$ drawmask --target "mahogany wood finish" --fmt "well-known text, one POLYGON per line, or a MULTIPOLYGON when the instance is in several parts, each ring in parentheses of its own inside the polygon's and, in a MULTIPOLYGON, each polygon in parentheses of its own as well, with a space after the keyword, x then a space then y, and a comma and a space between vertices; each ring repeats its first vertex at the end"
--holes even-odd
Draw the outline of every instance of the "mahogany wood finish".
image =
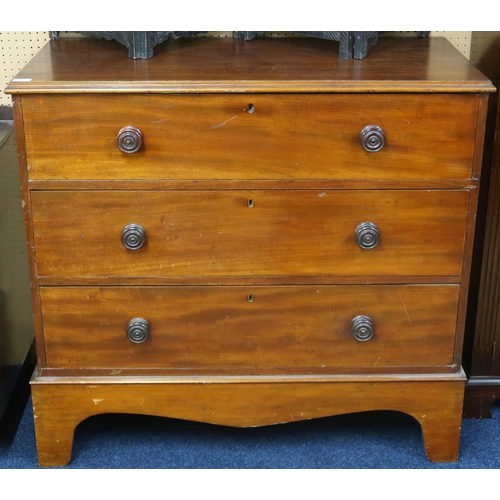
POLYGON ((32 211, 37 259, 37 275, 62 283, 62 279, 75 280, 102 276, 143 277, 188 277, 192 284, 198 277, 279 276, 327 276, 332 277, 365 276, 461 275, 469 192, 463 190, 399 191, 309 191, 277 190, 272 191, 140 191, 136 192, 64 191, 53 192, 37 191, 32 193, 32 211), (361 248, 356 241, 356 227, 368 219, 376 224, 382 234, 377 247, 367 250, 361 248), (135 251, 127 250, 121 242, 122 230, 129 224, 141 225, 148 238, 143 247, 135 251))
POLYGON ((65 179, 73 180, 163 179, 469 179, 471 174, 478 95, 394 95, 390 94, 360 95, 345 94, 307 95, 287 94, 225 95, 149 95, 133 96, 132 110, 129 95, 79 95, 31 96, 24 99, 29 177, 33 180, 65 179), (369 153, 363 148, 360 135, 365 125, 373 123, 381 127, 386 137, 386 145, 378 152, 369 153), (124 153, 120 147, 119 131, 126 126, 137 128, 142 135, 142 144, 135 153, 124 153), (439 151, 440 169, 435 169, 436 151, 439 151))
POLYGON ((40 291, 44 313, 44 334, 48 368, 105 368, 111 366, 119 368, 169 368, 195 371, 199 368, 213 368, 228 374, 234 369, 246 369, 258 374, 263 371, 317 373, 319 366, 323 374, 339 366, 352 367, 421 366, 448 365, 452 363, 459 287, 455 285, 439 286, 344 286, 261 287, 215 287, 211 286, 167 287, 43 287, 40 291), (358 342, 350 332, 350 321, 359 314, 368 315, 376 327, 373 338, 366 342, 358 342), (147 318, 151 329, 148 339, 141 345, 132 344, 126 335, 127 322, 136 317, 147 318), (434 299, 429 305, 428 296, 433 295, 434 299))
POLYGON ((150 377, 137 377, 122 380, 117 387, 110 376, 106 379, 52 378, 35 377, 32 384, 33 409, 35 417, 37 446, 40 464, 62 466, 70 461, 74 429, 84 419, 94 415, 116 412, 171 417, 228 426, 249 427, 285 423, 340 414, 379 410, 395 410, 409 414, 417 420, 422 428, 425 451, 431 460, 437 462, 452 462, 458 460, 463 396, 464 374, 454 376, 425 377, 405 376, 367 377, 363 379, 352 377, 309 377, 305 378, 283 377, 246 377, 204 378, 203 383, 196 377, 170 378, 158 377, 153 382, 150 377))
POLYGON ((35 315, 38 365, 32 384, 39 461, 42 466, 65 465, 70 459, 74 427, 84 418, 106 412, 144 413, 235 426, 266 425, 351 412, 391 409, 410 413, 421 423, 427 454, 432 461, 457 461, 465 378, 460 365, 486 109, 491 83, 444 39, 381 39, 366 60, 339 61, 330 44, 317 40, 256 40, 250 44, 237 40, 190 39, 168 42, 151 61, 131 61, 119 44, 92 40, 58 40, 45 47, 9 86, 15 108, 35 315), (369 141, 374 130, 382 142, 369 141))
POLYGON ((103 50, 103 41, 64 39, 54 41, 22 70, 9 85, 9 91, 18 94, 58 94, 62 93, 133 94, 156 93, 160 94, 239 93, 356 93, 449 93, 492 92, 491 82, 464 58, 457 57, 456 49, 443 38, 402 39, 396 44, 393 39, 381 39, 367 60, 340 61, 330 41, 287 38, 273 39, 261 38, 245 44, 235 39, 195 38, 184 40, 170 40, 162 46, 153 59, 137 61, 128 59, 126 49, 118 43, 108 42, 103 50))

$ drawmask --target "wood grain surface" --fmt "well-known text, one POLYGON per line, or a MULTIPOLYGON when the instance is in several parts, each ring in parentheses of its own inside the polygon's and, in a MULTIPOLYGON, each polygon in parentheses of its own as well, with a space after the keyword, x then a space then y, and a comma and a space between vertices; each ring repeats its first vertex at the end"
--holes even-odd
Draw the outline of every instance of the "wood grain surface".
POLYGON ((365 60, 339 61, 337 43, 312 39, 213 40, 200 38, 170 41, 157 49, 152 60, 132 61, 120 44, 95 40, 60 40, 47 45, 6 89, 14 95, 24 207, 30 257, 39 370, 31 382, 40 465, 64 465, 70 458, 74 427, 88 416, 112 412, 140 413, 235 426, 266 425, 359 411, 392 410, 407 412, 421 423, 428 457, 436 461, 457 461, 465 379, 460 362, 488 92, 495 91, 491 83, 445 39, 380 39, 365 60), (368 124, 383 128, 387 142, 380 152, 368 153, 360 146, 359 133, 368 124), (129 126, 140 128, 143 141, 138 153, 126 154, 117 150, 117 131, 129 126), (348 326, 356 314, 372 317, 376 335, 366 343, 354 340, 348 326), (148 235, 145 246, 138 251, 125 250, 120 237, 128 224, 141 224, 148 235), (364 221, 377 225, 381 242, 370 251, 359 248, 354 231, 364 221), (131 345, 124 330, 134 317, 146 318, 152 330, 147 342, 131 345))
POLYGON ((398 95, 388 94, 366 95, 265 95, 140 95, 79 95, 30 96, 23 99, 29 179, 34 180, 188 179, 193 180, 218 179, 331 179, 378 180, 471 179, 478 100, 478 95, 398 95), (134 154, 121 153, 117 145, 117 133, 125 126, 133 126, 143 133, 142 147, 134 154), (368 125, 377 125, 385 132, 386 144, 380 152, 369 153, 364 150, 359 139, 360 132, 368 125), (252 103, 254 112, 247 112, 252 103))
POLYGON ((183 192, 175 191, 100 192, 96 191, 54 192, 32 192, 32 207, 37 257, 37 274, 41 277, 153 276, 160 277, 179 276, 190 277, 194 283, 199 276, 294 276, 457 275, 461 273, 469 192, 465 191, 290 191, 183 192), (362 250, 355 240, 355 229, 365 220, 376 224, 381 234, 379 245, 371 250, 362 250), (125 249, 121 242, 122 229, 129 224, 140 224, 147 232, 147 243, 143 248, 133 251, 125 249), (253 208, 248 207, 249 200, 253 201, 253 208))
POLYGON ((443 37, 415 38, 389 38, 380 38, 365 60, 339 60, 338 44, 327 40, 287 38, 261 38, 248 42, 227 38, 195 38, 169 41, 155 48, 155 57, 148 60, 132 60, 127 57, 127 49, 118 43, 99 40, 76 40, 62 39, 48 43, 22 70, 6 89, 6 93, 151 93, 276 92, 298 93, 311 92, 420 92, 431 93, 454 92, 495 92, 492 83, 443 37))
POLYGON ((452 376, 428 378, 424 376, 360 377, 327 377, 312 379, 266 377, 205 379, 201 377, 191 380, 138 377, 133 380, 108 377, 107 381, 68 379, 53 379, 33 378, 32 389, 38 454, 40 466, 62 466, 67 464, 71 457, 74 429, 83 420, 93 415, 114 412, 162 416, 237 427, 248 427, 283 423, 354 412, 381 410, 392 410, 408 413, 418 421, 422 428, 425 450, 430 460, 438 462, 458 461, 459 451, 462 407, 465 375, 457 373, 452 376))
POLYGON ((48 368, 160 368, 195 369, 201 374, 204 369, 216 369, 229 375, 234 368, 245 368, 249 374, 271 369, 279 373, 309 370, 312 374, 326 373, 334 367, 395 366, 401 367, 451 365, 453 355, 458 295, 458 285, 443 286, 387 286, 223 287, 43 287, 41 293, 44 321, 44 335, 48 368), (357 341, 350 332, 350 321, 357 315, 367 315, 373 320, 375 336, 366 342, 357 341), (151 329, 149 338, 143 344, 134 344, 125 336, 128 322, 137 317, 147 319, 151 329))

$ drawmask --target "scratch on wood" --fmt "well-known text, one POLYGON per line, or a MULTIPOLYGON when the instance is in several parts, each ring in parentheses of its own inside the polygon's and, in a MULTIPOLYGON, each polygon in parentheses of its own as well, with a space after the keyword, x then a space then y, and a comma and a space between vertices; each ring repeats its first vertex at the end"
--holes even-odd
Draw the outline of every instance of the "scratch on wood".
POLYGON ((405 312, 408 318, 409 323, 412 324, 412 322, 406 307, 405 304, 405 303, 401 295, 398 292, 398 294, 400 298, 405 312))
POLYGON ((93 399, 94 404, 97 405, 105 400, 103 399, 93 399))
POLYGON ((222 127, 226 125, 228 122, 237 118, 237 115, 236 115, 222 122, 211 127, 211 129, 217 129, 222 127))

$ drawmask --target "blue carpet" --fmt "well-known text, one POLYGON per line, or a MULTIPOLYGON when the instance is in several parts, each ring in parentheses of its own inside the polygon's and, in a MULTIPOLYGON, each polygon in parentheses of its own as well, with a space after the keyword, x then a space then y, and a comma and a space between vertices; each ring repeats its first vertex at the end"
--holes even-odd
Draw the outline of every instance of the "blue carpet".
MULTIPOLYGON (((500 468, 500 401, 492 406, 493 419, 463 420, 460 459, 456 464, 434 464, 428 461, 424 451, 420 425, 408 415, 395 412, 375 412, 339 416, 275 426, 247 429, 238 429, 156 417, 129 415, 103 415, 92 417, 81 423, 76 430, 71 463, 64 469, 495 469, 500 468)), ((29 399, 14 437, 9 441, 0 441, 0 469, 38 469, 31 400, 29 399)))

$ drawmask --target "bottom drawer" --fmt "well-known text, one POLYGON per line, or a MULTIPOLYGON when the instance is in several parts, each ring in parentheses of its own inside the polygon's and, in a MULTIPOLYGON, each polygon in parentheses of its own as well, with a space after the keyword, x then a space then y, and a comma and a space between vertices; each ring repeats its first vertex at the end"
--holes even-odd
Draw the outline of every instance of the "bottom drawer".
POLYGON ((341 367, 406 367, 448 365, 452 363, 459 285, 363 286, 335 286, 217 287, 213 286, 161 287, 47 287, 41 290, 47 368, 162 368, 186 370, 216 369, 225 372, 232 369, 252 373, 293 370, 319 373, 341 367))

